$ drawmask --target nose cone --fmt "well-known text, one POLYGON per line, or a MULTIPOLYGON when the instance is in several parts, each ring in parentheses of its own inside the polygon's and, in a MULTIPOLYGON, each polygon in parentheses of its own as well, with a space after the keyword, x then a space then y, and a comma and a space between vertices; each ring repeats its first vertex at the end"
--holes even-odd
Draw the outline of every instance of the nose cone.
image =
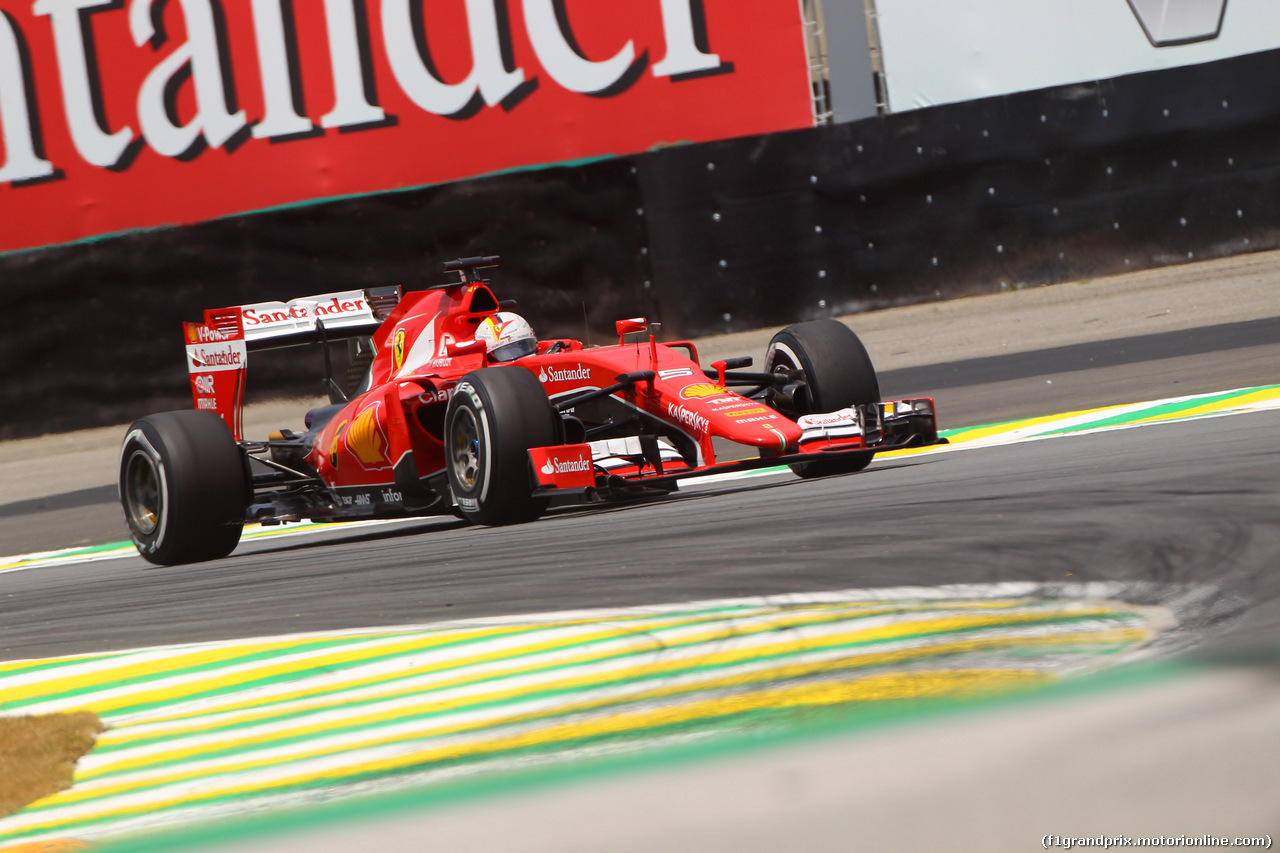
POLYGON ((724 437, 741 444, 779 452, 783 452, 798 445, 802 432, 798 424, 767 408, 764 412, 736 419, 725 417, 718 418, 717 432, 724 437))

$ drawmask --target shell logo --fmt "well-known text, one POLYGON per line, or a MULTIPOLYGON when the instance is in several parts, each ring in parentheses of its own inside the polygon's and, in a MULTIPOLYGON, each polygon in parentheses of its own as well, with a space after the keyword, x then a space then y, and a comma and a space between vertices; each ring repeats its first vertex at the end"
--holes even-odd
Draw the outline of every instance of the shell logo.
POLYGON ((196 343, 198 339, 197 331, 194 325, 187 324, 187 337, 191 343, 196 343))
POLYGON ((406 334, 404 329, 398 329, 393 340, 393 358, 395 367, 398 371, 403 365, 405 360, 405 342, 406 334))
POLYGON ((681 390, 680 394, 683 399, 698 399, 711 397, 729 393, 727 389, 717 384, 711 383, 696 383, 687 386, 681 390))
POLYGON ((376 415, 378 407, 376 405, 363 411, 352 422, 347 432, 346 444, 362 464, 368 466, 377 466, 385 464, 387 460, 383 453, 386 443, 380 431, 376 415))

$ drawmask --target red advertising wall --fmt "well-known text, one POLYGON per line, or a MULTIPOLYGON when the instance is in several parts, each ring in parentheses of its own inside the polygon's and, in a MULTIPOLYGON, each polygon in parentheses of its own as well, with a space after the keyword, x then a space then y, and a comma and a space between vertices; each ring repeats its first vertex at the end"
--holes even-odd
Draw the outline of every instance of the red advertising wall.
POLYGON ((126 230, 183 223, 321 198, 412 187, 525 166, 812 126, 809 86, 799 0, 33 0, 0 0, 0 251, 37 247, 126 230))

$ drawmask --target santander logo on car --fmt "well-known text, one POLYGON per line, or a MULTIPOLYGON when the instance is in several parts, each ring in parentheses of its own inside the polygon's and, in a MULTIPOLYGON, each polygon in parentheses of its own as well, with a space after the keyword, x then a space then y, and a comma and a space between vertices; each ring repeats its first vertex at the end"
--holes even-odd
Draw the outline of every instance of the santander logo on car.
POLYGON ((590 367, 585 367, 580 363, 573 369, 559 369, 543 367, 539 374, 539 379, 542 383, 589 380, 591 376, 590 367))
POLYGON ((541 469, 542 473, 549 476, 566 473, 578 473, 592 470, 591 460, 586 458, 579 458, 564 460, 549 457, 546 463, 541 469))
POLYGON ((314 302, 307 300, 295 300, 288 303, 261 303, 244 306, 242 310, 243 321, 246 328, 284 324, 291 324, 307 320, 313 316, 320 319, 346 316, 365 313, 367 309, 363 298, 341 298, 346 295, 332 295, 322 302, 314 302))
POLYGON ((803 429, 809 429, 834 426, 857 425, 857 419, 852 409, 844 408, 834 412, 804 415, 797 419, 797 423, 803 429))

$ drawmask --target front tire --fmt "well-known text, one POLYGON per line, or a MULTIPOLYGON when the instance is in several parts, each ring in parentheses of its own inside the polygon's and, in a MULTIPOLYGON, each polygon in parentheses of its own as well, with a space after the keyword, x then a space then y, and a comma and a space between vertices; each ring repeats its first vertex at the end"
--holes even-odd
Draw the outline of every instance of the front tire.
POLYGON ((469 520, 484 525, 502 525, 533 521, 545 511, 550 499, 533 497, 527 450, 561 443, 555 413, 539 380, 522 366, 482 368, 465 375, 453 391, 445 416, 446 468, 451 488, 461 513, 469 520))
MULTIPOLYGON (((773 336, 766 355, 765 368, 768 373, 784 369, 803 371, 806 385, 806 397, 794 415, 830 412, 846 407, 881 402, 881 395, 874 368, 864 346, 852 330, 836 320, 824 319, 788 326, 773 336)), ((798 477, 809 478, 861 471, 870 464, 875 452, 856 456, 794 463, 789 466, 798 477)))
POLYGON ((133 543, 145 559, 159 565, 173 565, 216 559, 229 555, 240 541, 249 494, 245 460, 224 420, 210 412, 188 410, 149 415, 131 424, 121 451, 119 493, 133 543))

